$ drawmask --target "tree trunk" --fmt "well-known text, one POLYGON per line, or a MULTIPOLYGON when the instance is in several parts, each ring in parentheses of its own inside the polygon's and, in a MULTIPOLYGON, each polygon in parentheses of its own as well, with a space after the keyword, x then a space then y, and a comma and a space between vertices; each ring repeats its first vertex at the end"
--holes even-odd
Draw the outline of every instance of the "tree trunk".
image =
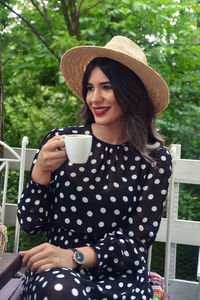
MULTIPOLYGON (((3 84, 2 69, 1 52, 1 36, 0 39, 0 140, 4 140, 4 131, 3 114, 3 84)), ((0 157, 3 157, 3 148, 4 147, 0 146, 0 157)), ((1 192, 2 183, 2 176, 0 172, 0 190, 1 192)), ((2 202, 1 196, 1 193, 0 194, 0 206, 2 202)))

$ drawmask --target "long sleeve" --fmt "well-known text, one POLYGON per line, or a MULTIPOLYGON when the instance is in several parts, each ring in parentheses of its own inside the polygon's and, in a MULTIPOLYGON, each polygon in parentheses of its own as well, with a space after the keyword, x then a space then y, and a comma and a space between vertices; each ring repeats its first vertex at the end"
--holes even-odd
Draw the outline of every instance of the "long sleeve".
POLYGON ((167 193, 170 175, 171 175, 171 157, 169 153, 161 148, 157 152, 157 167, 148 165, 148 168, 144 168, 141 174, 141 180, 142 184, 138 186, 138 200, 134 199, 137 203, 135 209, 133 209, 124 221, 121 228, 118 230, 105 234, 103 238, 96 243, 90 246, 94 247, 98 255, 98 270, 101 274, 105 268, 111 272, 121 272, 125 271, 132 274, 136 267, 142 269, 143 265, 143 262, 145 262, 148 249, 155 239, 160 224, 164 203, 167 193))
POLYGON ((34 158, 31 168, 30 172, 29 179, 25 188, 22 193, 20 201, 18 205, 18 209, 17 213, 20 224, 23 230, 31 234, 35 234, 36 232, 48 230, 47 229, 51 220, 52 206, 52 195, 54 187, 54 183, 52 179, 50 184, 45 186, 32 181, 31 176, 32 170, 37 160, 39 152, 45 143, 57 133, 56 128, 46 135, 39 148, 34 158))

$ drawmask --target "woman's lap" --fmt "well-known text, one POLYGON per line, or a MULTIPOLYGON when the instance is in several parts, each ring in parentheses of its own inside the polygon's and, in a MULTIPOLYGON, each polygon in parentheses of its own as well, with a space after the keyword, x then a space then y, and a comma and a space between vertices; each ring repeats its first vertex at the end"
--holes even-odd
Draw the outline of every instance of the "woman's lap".
POLYGON ((87 294, 87 292, 91 292, 91 286, 89 286, 89 279, 85 280, 82 275, 70 269, 64 268, 57 268, 53 269, 50 269, 40 274, 27 272, 25 281, 22 288, 22 292, 21 299, 24 300, 58 300, 65 299, 74 300, 72 299, 81 300, 91 299, 87 294))

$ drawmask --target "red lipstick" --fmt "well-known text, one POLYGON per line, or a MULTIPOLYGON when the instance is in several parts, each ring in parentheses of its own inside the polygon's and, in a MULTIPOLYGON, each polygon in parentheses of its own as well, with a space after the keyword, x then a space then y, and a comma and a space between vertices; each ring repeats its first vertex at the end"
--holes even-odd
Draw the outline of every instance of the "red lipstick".
POLYGON ((100 116, 106 113, 110 108, 111 107, 104 107, 100 106, 102 107, 93 107, 93 111, 96 116, 100 116))

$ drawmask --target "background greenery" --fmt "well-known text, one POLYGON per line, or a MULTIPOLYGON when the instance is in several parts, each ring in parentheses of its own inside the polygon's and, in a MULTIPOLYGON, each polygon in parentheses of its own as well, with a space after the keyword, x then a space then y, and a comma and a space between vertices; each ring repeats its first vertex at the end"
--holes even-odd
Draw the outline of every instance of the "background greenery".
MULTIPOLYGON (((29 147, 37 148, 46 132, 55 127, 65 127, 76 123, 76 119, 81 103, 71 92, 66 85, 60 71, 60 59, 64 51, 74 46, 87 44, 94 45, 104 45, 115 35, 123 35, 129 37, 141 46, 145 51, 149 65, 162 75, 170 88, 171 100, 167 110, 163 112, 157 121, 158 130, 165 136, 167 145, 179 142, 182 146, 182 158, 200 159, 200 91, 199 86, 200 68, 200 10, 199 1, 195 0, 112 0, 99 1, 95 0, 63 0, 59 1, 31 0, 14 0, 4 1, 0 0, 0 36, 2 47, 2 66, 4 86, 4 136, 5 142, 12 146, 20 146, 23 135, 29 136, 29 147)), ((200 220, 200 187, 184 186, 181 189, 179 217, 185 219, 200 220)), ((28 248, 33 245, 26 235, 21 235, 21 248, 28 248)), ((16 202, 14 183, 8 192, 16 202)), ((16 182, 16 173, 9 179, 16 182)), ((36 242, 41 241, 36 237, 36 242)), ((11 229, 9 235, 13 234, 11 229)))

